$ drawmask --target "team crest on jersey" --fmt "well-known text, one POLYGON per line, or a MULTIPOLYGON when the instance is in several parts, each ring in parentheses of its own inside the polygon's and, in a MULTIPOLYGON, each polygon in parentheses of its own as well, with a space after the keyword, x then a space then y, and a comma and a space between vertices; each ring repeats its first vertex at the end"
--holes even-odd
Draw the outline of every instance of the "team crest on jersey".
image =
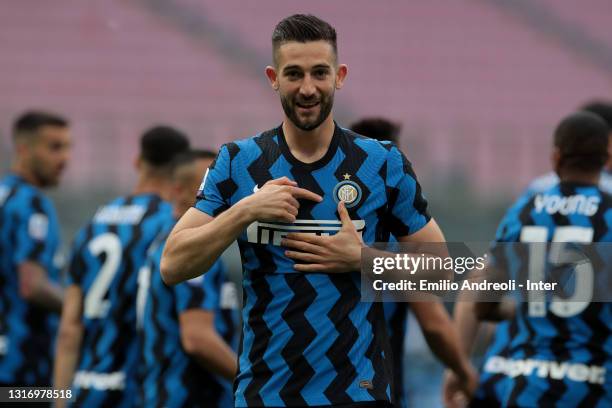
POLYGON ((41 241, 45 239, 47 235, 49 226, 49 222, 48 218, 45 214, 39 213, 31 215, 28 225, 28 230, 29 234, 33 239, 41 241))
POLYGON ((347 174, 343 174, 344 180, 340 182, 334 187, 333 194, 334 199, 337 203, 343 201, 348 209, 359 204, 362 198, 362 190, 360 186, 355 182, 350 179, 351 175, 347 174))

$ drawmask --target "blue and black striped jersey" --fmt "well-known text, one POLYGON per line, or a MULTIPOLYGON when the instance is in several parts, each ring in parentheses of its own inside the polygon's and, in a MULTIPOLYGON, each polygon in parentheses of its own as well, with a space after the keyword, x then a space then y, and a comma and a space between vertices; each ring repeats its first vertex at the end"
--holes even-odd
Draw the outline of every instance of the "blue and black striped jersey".
POLYGON ((238 302, 235 284, 229 280, 222 262, 218 260, 205 275, 170 287, 163 283, 160 272, 160 262, 165 236, 150 254, 146 265, 139 274, 139 288, 138 297, 140 337, 142 346, 140 397, 144 407, 200 407, 223 408, 233 406, 233 394, 230 382, 208 372, 183 350, 181 339, 180 314, 191 309, 200 309, 213 313, 215 330, 233 349, 237 349, 236 327, 238 323, 238 302))
POLYGON ((505 359, 507 358, 510 342, 509 321, 503 321, 496 325, 493 341, 489 346, 484 357, 484 363, 479 380, 479 385, 472 402, 470 406, 474 408, 500 406, 505 397, 507 389, 508 377, 495 368, 496 361, 501 361, 500 358, 505 359))
POLYGON ((51 382, 51 359, 53 342, 57 328, 58 318, 45 310, 28 302, 20 296, 18 266, 27 261, 35 262, 43 267, 50 279, 57 282, 59 278, 59 272, 54 260, 60 245, 60 237, 59 226, 55 210, 51 201, 36 188, 15 174, 9 174, 0 180, 0 384, 11 384, 27 386, 48 386, 51 382))
POLYGON ((135 373, 138 356, 136 333, 136 306, 137 274, 145 262, 148 249, 158 235, 173 223, 172 206, 152 193, 118 198, 99 208, 93 218, 78 234, 74 242, 69 267, 69 284, 80 286, 83 294, 83 322, 84 330, 77 369, 73 383, 73 401, 76 406, 111 406, 118 407, 132 405, 136 391, 135 373))
POLYGON ((342 274, 296 273, 293 261, 285 255, 280 243, 283 236, 290 232, 307 232, 317 234, 334 234, 342 227, 337 212, 338 200, 344 201, 355 226, 367 244, 379 241, 388 241, 391 234, 400 237, 419 231, 429 220, 426 203, 410 163, 394 145, 359 136, 336 125, 328 151, 320 160, 307 164, 292 156, 280 126, 251 138, 224 145, 204 179, 195 207, 214 217, 243 198, 252 194, 267 181, 285 176, 299 185, 322 196, 322 203, 301 200, 297 220, 292 224, 269 222, 253 222, 238 238, 243 264, 243 335, 239 360, 239 372, 235 381, 235 399, 237 407, 274 406, 312 406, 360 403, 385 404, 391 399, 392 368, 388 358, 390 354, 382 304, 360 302, 360 277, 358 272, 342 274))
POLYGON ((404 344, 407 332, 408 303, 404 303, 389 301, 384 301, 383 306, 392 356, 393 374, 393 397, 394 405, 398 408, 403 408, 407 406, 407 400, 404 388, 404 367, 403 363, 404 349, 404 344))
MULTIPOLYGON (((496 332, 498 338, 492 346, 500 351, 489 353, 484 369, 483 384, 493 391, 503 406, 566 406, 605 407, 612 406, 612 307, 610 303, 578 301, 568 302, 556 299, 548 299, 545 303, 532 301, 521 303, 514 319, 501 325, 496 332)), ((583 243, 612 241, 612 198, 594 185, 564 182, 539 194, 523 196, 508 212, 500 226, 498 236, 498 242, 570 242, 583 243)), ((574 280, 575 292, 585 281, 585 276, 574 280)))

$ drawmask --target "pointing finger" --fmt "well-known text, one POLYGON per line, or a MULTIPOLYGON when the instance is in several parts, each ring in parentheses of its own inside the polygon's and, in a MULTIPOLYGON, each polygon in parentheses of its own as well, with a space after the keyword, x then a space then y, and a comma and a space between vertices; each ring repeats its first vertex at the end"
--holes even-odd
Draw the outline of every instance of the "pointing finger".
POLYGON ((338 211, 340 219, 342 223, 342 228, 355 229, 355 227, 352 221, 343 201, 338 202, 338 211))
POLYGON ((269 185, 282 185, 297 186, 297 182, 294 181, 285 176, 279 178, 267 181, 265 185, 271 184, 269 185))
POLYGON ((302 199, 307 199, 313 201, 320 202, 324 199, 321 196, 315 193, 305 189, 297 187, 293 187, 291 193, 295 198, 302 199))

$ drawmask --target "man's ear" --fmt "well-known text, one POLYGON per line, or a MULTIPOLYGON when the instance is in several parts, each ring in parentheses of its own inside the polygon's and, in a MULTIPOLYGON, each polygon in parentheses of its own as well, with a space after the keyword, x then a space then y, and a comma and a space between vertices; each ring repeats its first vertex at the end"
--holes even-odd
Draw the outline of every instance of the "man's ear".
POLYGON ((30 146, 32 146, 27 141, 20 139, 18 139, 14 141, 15 151, 19 157, 24 157, 28 155, 30 150, 30 146))
POLYGON ((274 90, 278 90, 279 89, 278 78, 277 73, 275 68, 271 66, 267 66, 265 69, 265 73, 268 80, 270 84, 274 90))
POLYGON ((337 69, 336 76, 336 82, 335 86, 337 90, 341 89, 346 78, 348 73, 348 66, 345 64, 339 64, 337 69))
POLYGON ((134 159, 133 164, 134 168, 137 170, 139 170, 141 168, 142 164, 142 160, 140 156, 138 156, 134 159))

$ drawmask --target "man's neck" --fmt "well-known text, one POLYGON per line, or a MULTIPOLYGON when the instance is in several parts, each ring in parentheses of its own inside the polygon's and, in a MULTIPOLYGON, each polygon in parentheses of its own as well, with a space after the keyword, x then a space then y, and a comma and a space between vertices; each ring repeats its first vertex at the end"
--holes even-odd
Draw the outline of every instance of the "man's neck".
POLYGON ((309 131, 305 131, 297 128, 286 116, 282 126, 286 142, 292 155, 297 159, 305 163, 312 163, 321 159, 326 153, 331 143, 333 137, 335 126, 331 113, 326 120, 315 129, 309 131))
POLYGON ((41 183, 28 166, 25 166, 21 161, 14 161, 11 167, 10 171, 20 177, 28 183, 38 188, 42 188, 41 183))
POLYGON ((140 177, 134 189, 133 188, 132 194, 136 195, 145 194, 154 194, 160 196, 163 200, 168 201, 171 199, 170 195, 170 189, 171 181, 164 178, 158 177, 152 177, 140 176, 140 177))
POLYGON ((564 171, 559 175, 561 183, 571 183, 590 184, 597 185, 599 184, 600 174, 599 172, 595 173, 588 172, 584 172, 564 171))

